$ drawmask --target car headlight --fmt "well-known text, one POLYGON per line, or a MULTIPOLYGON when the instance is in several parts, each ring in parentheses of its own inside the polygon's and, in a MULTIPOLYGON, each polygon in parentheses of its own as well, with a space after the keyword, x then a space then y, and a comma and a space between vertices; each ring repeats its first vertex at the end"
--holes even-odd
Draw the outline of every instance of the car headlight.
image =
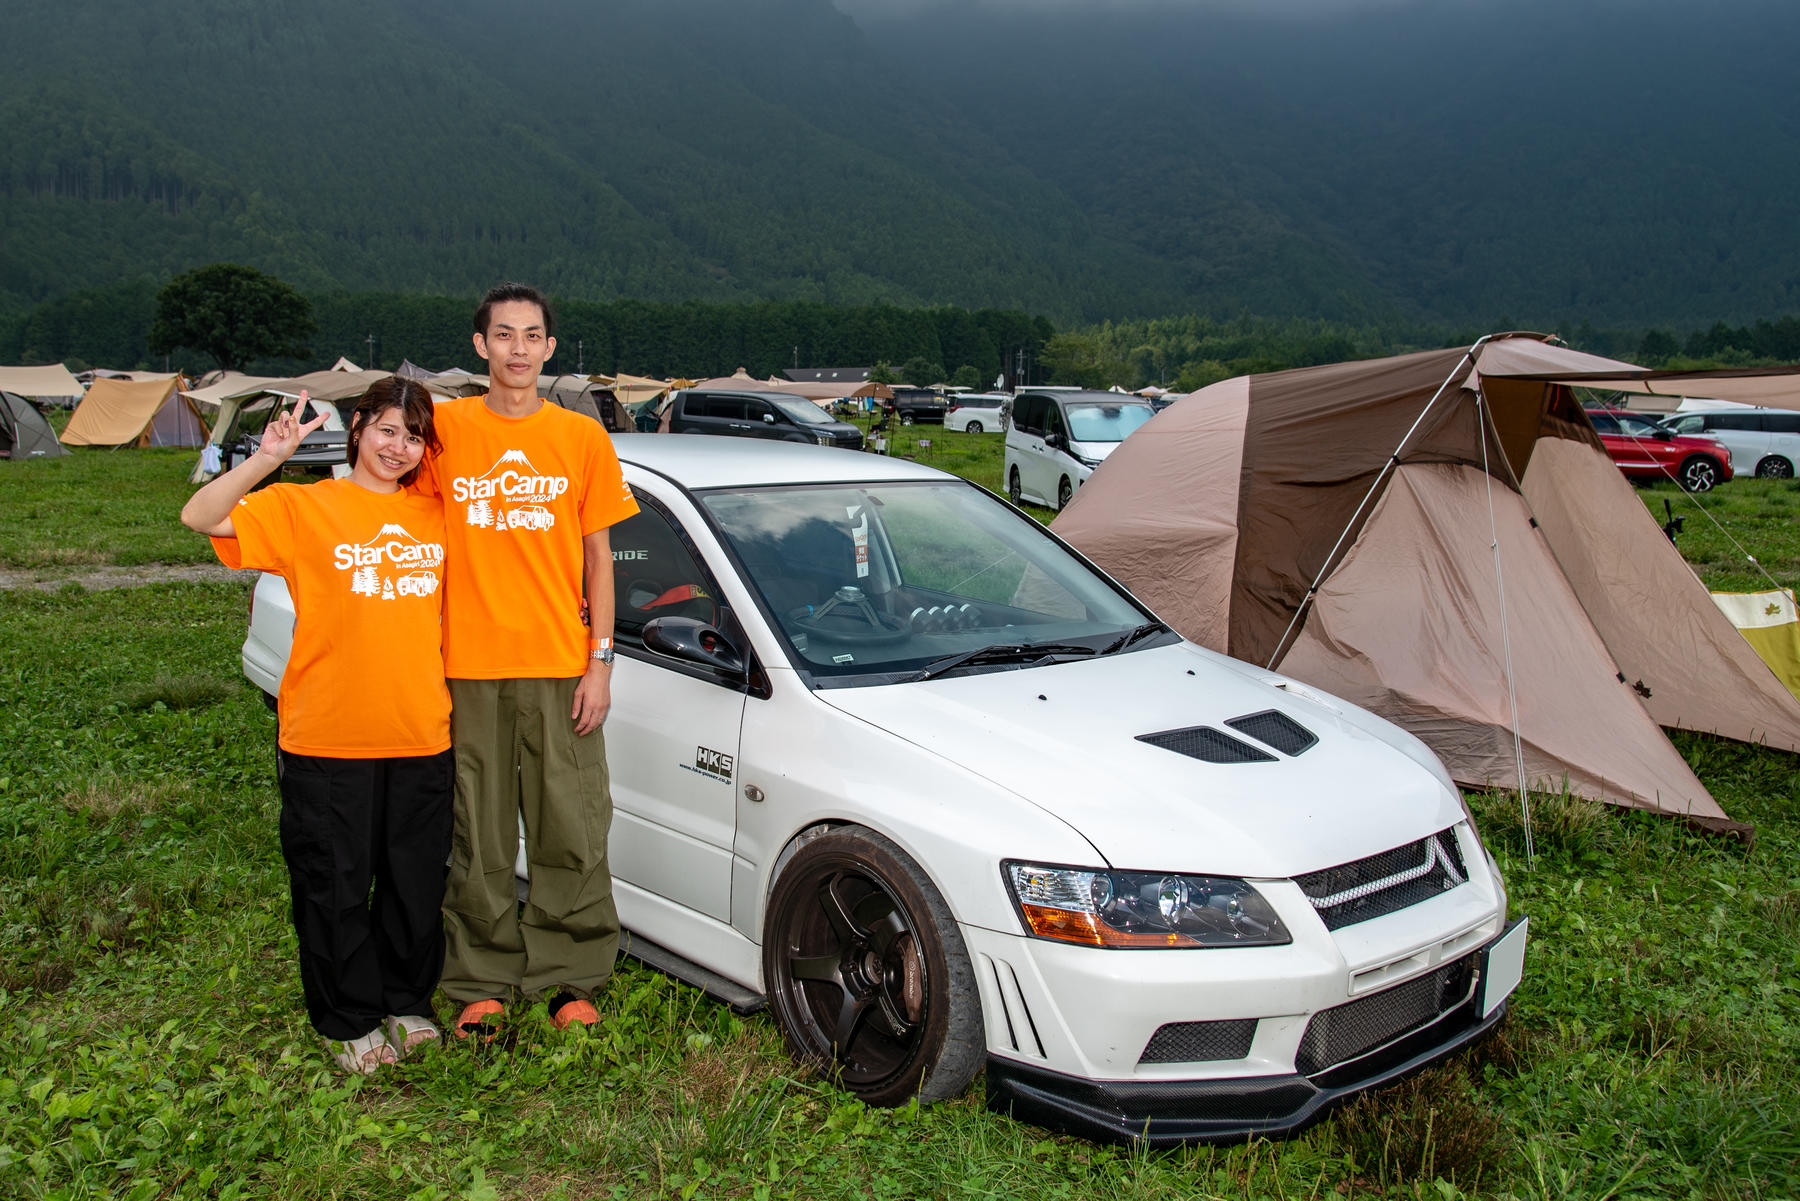
POLYGON ((1006 861, 1001 866, 1012 898, 1029 933, 1042 938, 1106 948, 1133 949, 1205 948, 1285 945, 1293 940, 1270 904, 1248 882, 1234 878, 1057 867, 1006 861))

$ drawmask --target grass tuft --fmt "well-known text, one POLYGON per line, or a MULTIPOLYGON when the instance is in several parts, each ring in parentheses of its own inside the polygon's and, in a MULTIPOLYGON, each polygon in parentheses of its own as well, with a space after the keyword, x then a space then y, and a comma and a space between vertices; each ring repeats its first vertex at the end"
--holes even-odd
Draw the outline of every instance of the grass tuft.
POLYGON ((188 674, 174 677, 160 675, 148 684, 126 690, 120 695, 118 703, 131 710, 151 710, 159 706, 167 710, 184 710, 213 705, 228 699, 240 691, 240 684, 217 675, 203 674, 188 674))
POLYGON ((1497 1175, 1512 1146, 1500 1116, 1478 1090, 1465 1059, 1457 1059, 1407 1078, 1391 1088, 1361 1096, 1333 1116, 1337 1137, 1361 1174, 1373 1178, 1382 1188, 1407 1187, 1417 1182, 1448 1181, 1472 1193, 1483 1179, 1497 1175))

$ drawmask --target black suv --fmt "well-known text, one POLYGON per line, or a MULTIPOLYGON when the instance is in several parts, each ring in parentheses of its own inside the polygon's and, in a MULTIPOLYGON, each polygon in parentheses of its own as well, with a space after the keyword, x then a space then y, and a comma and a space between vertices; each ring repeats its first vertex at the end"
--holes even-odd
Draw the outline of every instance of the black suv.
POLYGON ((901 386, 892 386, 893 399, 885 405, 891 407, 899 424, 906 425, 921 423, 942 424, 949 406, 944 397, 930 389, 901 386))
POLYGON ((863 434, 857 427, 835 419, 810 399, 792 394, 769 391, 728 392, 685 388, 674 395, 669 412, 669 430, 673 433, 710 434, 802 442, 859 450, 863 447, 863 434))

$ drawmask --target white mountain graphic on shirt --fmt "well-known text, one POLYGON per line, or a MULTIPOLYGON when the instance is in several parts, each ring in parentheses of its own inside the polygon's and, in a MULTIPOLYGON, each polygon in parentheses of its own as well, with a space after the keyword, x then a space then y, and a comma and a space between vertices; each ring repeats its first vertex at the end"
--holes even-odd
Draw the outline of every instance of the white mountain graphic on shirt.
POLYGON ((513 464, 523 468, 526 474, 533 475, 540 474, 522 450, 510 449, 504 452, 501 456, 482 478, 494 476, 504 465, 513 464))
POLYGON ((376 535, 361 545, 371 546, 391 538, 402 538, 416 544, 421 542, 402 526, 392 523, 383 525, 376 535))

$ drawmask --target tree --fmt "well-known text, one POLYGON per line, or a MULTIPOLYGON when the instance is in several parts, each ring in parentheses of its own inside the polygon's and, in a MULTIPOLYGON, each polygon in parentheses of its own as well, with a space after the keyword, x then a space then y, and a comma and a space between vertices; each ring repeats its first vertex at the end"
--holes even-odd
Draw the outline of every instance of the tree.
POLYGON ((870 370, 869 382, 892 385, 901 382, 890 363, 883 361, 878 363, 870 370))
POLYGON ((950 382, 953 386, 976 389, 982 389, 985 382, 982 378, 978 369, 972 364, 965 364, 956 369, 950 382))
POLYGON ((900 374, 904 382, 915 387, 928 387, 942 381, 945 375, 943 367, 923 356, 916 355, 907 359, 900 369, 900 374))
POLYGON ((254 359, 274 357, 306 358, 311 352, 306 340, 316 329, 309 302, 286 282, 251 268, 220 262, 190 271, 172 279, 159 293, 147 343, 153 354, 167 354, 184 347, 211 356, 221 368, 238 371, 254 359))

